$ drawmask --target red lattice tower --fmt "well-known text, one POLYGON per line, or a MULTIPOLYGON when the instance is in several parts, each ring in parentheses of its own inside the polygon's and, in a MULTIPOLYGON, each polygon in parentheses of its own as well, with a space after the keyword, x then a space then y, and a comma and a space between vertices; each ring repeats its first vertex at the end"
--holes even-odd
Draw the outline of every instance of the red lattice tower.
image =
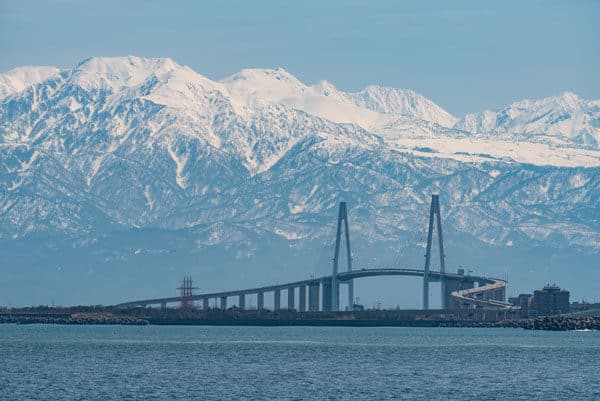
POLYGON ((198 288, 193 286, 193 281, 191 276, 185 276, 180 287, 176 288, 181 292, 180 298, 181 302, 181 308, 186 309, 191 309, 193 306, 193 290, 198 288))

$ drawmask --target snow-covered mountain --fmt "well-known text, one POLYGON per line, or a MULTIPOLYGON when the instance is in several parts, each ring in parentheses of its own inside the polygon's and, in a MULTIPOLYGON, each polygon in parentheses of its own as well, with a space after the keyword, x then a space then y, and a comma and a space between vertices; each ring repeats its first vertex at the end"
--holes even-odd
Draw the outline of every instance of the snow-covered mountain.
POLYGON ((353 100, 356 105, 371 110, 389 115, 412 117, 438 124, 444 127, 451 127, 456 123, 457 119, 432 101, 417 93, 411 90, 390 88, 372 85, 358 92, 346 94, 348 98, 353 100))
MULTIPOLYGON (((458 120, 430 100, 412 91, 372 86, 355 93, 342 92, 325 80, 309 87, 282 69, 247 69, 216 82, 168 59, 123 57, 87 59, 71 69, 29 69, 38 73, 1 75, 0 82, 12 82, 0 103, 0 248, 17 278, 32 268, 47 280, 59 279, 48 273, 72 267, 71 279, 81 273, 74 266, 82 265, 99 280, 102 273, 155 276, 157 286, 169 272, 201 267, 206 285, 216 288, 224 277, 252 269, 252 277, 270 281, 305 277, 307 258, 326 253, 323 260, 311 261, 315 275, 328 271, 327 245, 332 241, 336 204, 343 199, 349 202, 357 266, 396 263, 411 266, 422 264, 422 239, 431 192, 441 192, 450 264, 484 263, 492 274, 508 269, 530 279, 525 272, 548 268, 545 257, 567 253, 598 260, 600 240, 600 150, 598 146, 598 101, 585 101, 570 93, 557 98, 518 102, 502 111, 470 115, 458 120), (532 249, 542 249, 543 258, 529 259, 532 249), (215 272, 214 265, 230 265, 215 272)), ((123 298, 124 292, 114 292, 115 279, 106 281, 113 297, 123 298)))
POLYGON ((451 127, 456 123, 457 119, 430 100, 413 91, 375 86, 370 86, 356 93, 347 93, 337 90, 330 82, 322 81, 308 87, 282 68, 276 70, 262 69, 246 69, 221 81, 233 96, 242 99, 249 105, 274 104, 283 104, 338 123, 352 123, 368 130, 378 130, 390 122, 403 116, 421 119, 447 127, 451 127))
POLYGON ((49 66, 41 66, 37 67, 33 66, 25 66, 23 67, 16 68, 4 73, 0 74, 0 100, 14 93, 20 92, 30 86, 45 80, 54 75, 58 74, 60 70, 58 68, 49 66))
POLYGON ((485 111, 481 113, 467 115, 456 124, 456 128, 497 138, 505 138, 516 141, 550 143, 559 146, 569 146, 600 149, 600 111, 597 105, 599 101, 587 101, 572 93, 566 92, 559 96, 535 100, 525 100, 511 104, 499 111, 485 111))

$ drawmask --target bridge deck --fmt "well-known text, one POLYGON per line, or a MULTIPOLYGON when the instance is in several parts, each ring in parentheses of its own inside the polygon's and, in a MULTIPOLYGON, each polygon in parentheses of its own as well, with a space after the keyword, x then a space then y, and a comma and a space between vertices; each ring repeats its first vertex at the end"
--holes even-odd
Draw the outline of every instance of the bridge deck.
MULTIPOLYGON (((194 295, 185 299, 189 301, 208 299, 212 299, 262 293, 288 289, 302 286, 319 285, 320 283, 330 281, 333 276, 332 275, 282 284, 253 288, 201 294, 194 295)), ((343 282, 366 277, 387 276, 406 276, 421 277, 425 274, 423 269, 398 268, 377 268, 375 269, 365 269, 355 270, 348 272, 340 272, 338 275, 338 281, 343 282)), ((459 280, 465 282, 477 282, 492 285, 500 280, 480 276, 460 275, 462 274, 434 271, 430 271, 429 274, 430 281, 439 281, 443 278, 448 281, 455 280, 459 280)), ((167 297, 165 298, 160 298, 140 300, 127 302, 115 305, 119 307, 136 307, 140 306, 144 307, 148 305, 173 303, 182 301, 182 297, 167 297)), ((461 294, 460 298, 468 298, 467 294, 461 294)))
POLYGON ((512 304, 494 299, 479 298, 478 296, 493 293, 493 291, 504 291, 507 283, 505 280, 493 279, 492 282, 482 286, 463 290, 455 291, 451 294, 454 299, 461 303, 478 306, 500 308, 508 308, 512 307, 512 304))

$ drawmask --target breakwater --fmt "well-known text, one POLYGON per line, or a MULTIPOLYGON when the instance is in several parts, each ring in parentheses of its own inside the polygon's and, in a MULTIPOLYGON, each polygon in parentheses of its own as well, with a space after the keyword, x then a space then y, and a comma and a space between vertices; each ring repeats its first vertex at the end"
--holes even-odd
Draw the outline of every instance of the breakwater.
POLYGON ((0 313, 0 323, 27 324, 51 324, 74 325, 145 325, 149 324, 148 320, 133 316, 102 313, 75 313, 71 314, 65 313, 0 313))
POLYGON ((550 316, 546 317, 541 317, 530 319, 498 322, 500 327, 516 327, 531 330, 569 331, 570 330, 600 330, 600 317, 580 316, 582 317, 562 316, 550 316))
POLYGON ((49 309, 5 310, 0 313, 0 323, 29 324, 101 325, 214 325, 231 326, 235 325, 246 326, 340 326, 365 327, 498 327, 556 331, 577 330, 600 330, 600 317, 584 316, 553 316, 528 319, 483 319, 485 313, 467 319, 461 314, 453 314, 448 311, 436 312, 426 316, 412 314, 408 311, 392 310, 349 312, 307 312, 301 313, 291 310, 274 311, 222 310, 217 309, 206 311, 175 309, 162 310, 149 308, 136 308, 121 310, 108 307, 84 307, 83 309, 69 308, 55 310, 49 309))

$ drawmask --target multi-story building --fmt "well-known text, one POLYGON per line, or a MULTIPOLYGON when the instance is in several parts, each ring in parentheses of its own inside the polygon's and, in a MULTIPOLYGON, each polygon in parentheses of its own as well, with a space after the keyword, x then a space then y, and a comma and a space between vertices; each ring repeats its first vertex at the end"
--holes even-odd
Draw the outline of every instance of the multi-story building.
POLYGON ((547 285, 541 290, 535 290, 531 302, 531 312, 537 316, 544 316, 560 314, 569 312, 569 291, 561 290, 557 285, 547 285))
POLYGON ((546 316, 570 312, 569 291, 561 290, 557 285, 547 285, 541 290, 534 291, 534 294, 520 294, 516 297, 511 297, 508 301, 514 305, 514 310, 513 315, 522 318, 526 318, 538 316, 546 316))

